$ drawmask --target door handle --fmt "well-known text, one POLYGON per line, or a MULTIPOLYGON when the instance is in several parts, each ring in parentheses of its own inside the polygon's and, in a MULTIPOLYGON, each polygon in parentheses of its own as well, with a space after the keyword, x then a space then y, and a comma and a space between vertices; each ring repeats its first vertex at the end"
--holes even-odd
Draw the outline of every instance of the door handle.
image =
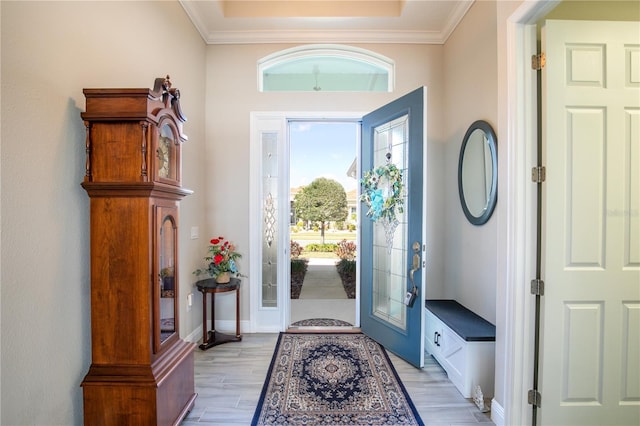
POLYGON ((417 288, 414 282, 414 273, 420 269, 420 242, 414 242, 412 247, 414 251, 412 262, 412 268, 410 271, 409 276, 412 286, 417 292, 417 288))
POLYGON ((416 241, 412 246, 414 253, 412 260, 412 268, 409 272, 409 278, 412 286, 411 290, 406 293, 404 302, 406 306, 412 307, 417 297, 418 293, 418 289, 414 281, 414 273, 420 269, 420 243, 416 241))

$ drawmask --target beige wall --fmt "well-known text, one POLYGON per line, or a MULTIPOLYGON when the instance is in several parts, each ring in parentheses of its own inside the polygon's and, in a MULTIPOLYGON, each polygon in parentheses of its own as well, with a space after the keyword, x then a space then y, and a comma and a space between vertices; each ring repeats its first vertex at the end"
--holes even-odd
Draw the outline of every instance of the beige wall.
MULTIPOLYGON (((150 87, 154 78, 168 73, 182 94, 182 107, 189 119, 184 128, 190 139, 184 147, 184 185, 196 192, 182 202, 180 244, 182 257, 180 277, 183 296, 193 288, 191 271, 200 263, 210 234, 221 233, 233 239, 244 254, 243 266, 248 268, 249 226, 249 112, 254 111, 369 111, 424 84, 428 89, 429 165, 442 177, 427 189, 441 202, 431 204, 428 213, 443 232, 431 231, 433 240, 427 250, 431 276, 427 297, 454 297, 497 325, 495 400, 509 410, 505 386, 508 381, 504 328, 505 293, 514 283, 500 282, 501 272, 508 268, 501 259, 497 243, 507 224, 500 223, 501 197, 507 189, 500 179, 497 209, 487 226, 473 227, 463 216, 457 194, 457 162, 461 139, 470 122, 481 118, 490 122, 496 130, 501 171, 505 168, 502 155, 509 143, 506 124, 506 20, 522 1, 477 1, 445 45, 359 45, 396 60, 397 72, 395 93, 350 94, 322 93, 257 93, 256 60, 291 45, 261 45, 205 46, 178 2, 0 2, 2 41, 2 76, 1 241, 1 320, 2 424, 82 424, 82 393, 79 385, 90 364, 88 237, 89 225, 88 198, 80 186, 84 168, 84 130, 79 114, 84 108, 83 87, 150 87), (200 240, 190 240, 188 228, 200 226, 200 240)), ((197 331, 201 319, 199 293, 191 312, 181 301, 181 336, 197 331)), ((563 2, 601 9, 603 4, 630 7, 607 19, 639 14, 637 2, 563 2)), ((249 320, 249 291, 243 292, 241 319, 249 320)), ((592 19, 615 8, 590 14, 580 7, 582 19, 592 19)), ((221 311, 220 319, 232 319, 232 310, 221 311)), ((559 7, 554 18, 571 18, 559 7)))
MULTIPOLYGON (((200 159, 204 150, 204 97, 205 45, 177 2, 3 2, 1 28, 2 79, 1 238, 1 325, 2 370, 1 425, 82 424, 82 392, 80 384, 90 365, 89 201, 81 185, 85 164, 84 145, 85 133, 80 114, 85 105, 82 89, 88 87, 151 87, 155 78, 170 74, 175 87, 181 90, 181 104, 189 120, 185 125, 185 132, 190 138, 184 149, 184 184, 197 192, 182 202, 181 219, 184 226, 179 239, 183 258, 199 258, 201 246, 187 238, 189 225, 203 223, 204 201, 201 181, 204 165, 200 159)), ((195 311, 182 316, 181 335, 198 327, 200 317, 195 311)), ((191 290, 193 264, 182 264, 181 276, 183 294, 191 290)), ((186 310, 186 303, 181 303, 181 310, 186 310)))
MULTIPOLYGON (((236 241, 240 250, 248 253, 249 119, 250 111, 369 111, 424 84, 428 91, 429 166, 442 178, 430 181, 430 229, 428 298, 446 297, 451 289, 443 271, 447 247, 442 225, 452 202, 444 192, 455 186, 456 175, 445 171, 444 157, 451 157, 447 143, 455 141, 468 120, 453 124, 448 111, 456 108, 443 103, 445 89, 453 80, 444 78, 444 46, 422 45, 359 45, 393 59, 397 66, 396 89, 393 93, 351 94, 312 93, 298 94, 256 92, 256 60, 291 45, 205 46, 176 2, 73 2, 2 2, 2 217, 2 305, 2 424, 82 423, 82 394, 79 385, 90 364, 88 198, 80 186, 84 168, 84 128, 79 115, 84 109, 83 87, 149 87, 155 77, 169 73, 182 95, 181 104, 189 119, 184 128, 190 139, 184 147, 184 185, 196 192, 182 202, 180 243, 182 295, 192 290, 192 271, 199 263, 211 233, 224 233, 236 241), (200 240, 189 240, 189 227, 200 226, 200 240)), ((185 337, 200 325, 199 293, 190 313, 181 302, 181 335, 185 337)), ((241 318, 248 321, 249 291, 244 291, 241 318)))
POLYGON ((496 265, 498 220, 494 214, 484 226, 474 226, 464 217, 458 193, 457 173, 460 148, 466 130, 474 121, 482 119, 490 123, 497 135, 498 155, 500 155, 502 136, 497 127, 498 112, 497 97, 498 78, 497 61, 496 3, 483 1, 474 3, 444 46, 444 97, 446 153, 444 182, 445 186, 446 233, 445 246, 445 296, 456 300, 494 324, 496 317, 496 265))
MULTIPOLYGON (((238 243, 238 248, 244 255, 241 265, 244 270, 248 270, 249 232, 249 202, 249 119, 251 111, 345 111, 366 112, 374 109, 421 86, 426 86, 428 93, 428 132, 430 164, 442 177, 442 161, 444 150, 442 96, 443 98, 442 46, 430 45, 365 45, 357 46, 390 57, 396 64, 396 90, 392 93, 339 93, 319 92, 297 93, 258 93, 256 68, 258 59, 294 45, 252 45, 212 45, 207 47, 207 130, 207 210, 208 228, 211 233, 228 236, 238 243)), ((432 242, 428 248, 430 279, 427 292, 430 297, 441 297, 444 280, 443 267, 443 236, 441 224, 444 212, 441 200, 443 182, 438 179, 431 182, 430 193, 433 200, 429 213, 435 225, 430 234, 432 242)), ((242 320, 248 320, 250 290, 257 285, 249 277, 242 296, 242 320)), ((221 319, 232 319, 233 310, 224 308, 219 311, 221 319)))
MULTIPOLYGON (((465 297, 467 290, 475 297, 468 304, 490 320, 495 314, 492 304, 494 265, 474 258, 474 251, 468 252, 464 241, 490 249, 494 246, 495 223, 476 229, 465 223, 457 198, 457 152, 466 127, 476 118, 496 119, 495 35, 492 3, 474 6, 447 45, 358 45, 393 59, 397 64, 396 89, 393 93, 350 94, 326 93, 257 93, 256 60, 292 45, 263 45, 205 46, 177 2, 2 2, 2 161, 1 317, 2 323, 2 424, 82 424, 82 392, 79 386, 90 364, 88 197, 80 186, 84 169, 84 128, 79 115, 84 109, 83 87, 150 87, 154 78, 168 73, 182 94, 181 104, 189 120, 184 127, 189 139, 184 148, 184 185, 196 192, 182 201, 180 243, 182 296, 193 290, 191 271, 199 265, 210 235, 221 232, 234 240, 246 257, 241 261, 248 269, 249 225, 249 112, 254 111, 370 111, 424 84, 428 92, 428 165, 439 178, 428 183, 430 224, 427 257, 429 271, 428 298, 465 297), (471 288, 467 271, 461 277, 444 271, 459 266, 458 247, 480 278, 471 288), (191 225, 201 228, 198 241, 188 238, 191 225), (464 229, 450 238, 446 233, 458 226, 464 229), (473 50, 464 46, 473 41, 473 50)), ((185 337, 200 327, 200 294, 196 294, 195 306, 188 312, 181 300, 181 335, 185 337)), ((241 320, 249 320, 249 291, 243 292, 241 320)), ((222 310, 220 319, 232 319, 232 310, 222 310)))

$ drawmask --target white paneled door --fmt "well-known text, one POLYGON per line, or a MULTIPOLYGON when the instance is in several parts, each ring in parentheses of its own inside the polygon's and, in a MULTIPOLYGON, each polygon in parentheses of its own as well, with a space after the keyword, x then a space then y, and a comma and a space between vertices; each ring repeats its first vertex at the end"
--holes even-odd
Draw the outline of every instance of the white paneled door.
POLYGON ((546 21, 543 32, 543 50, 546 54, 546 65, 542 73, 543 125, 546 173, 543 221, 545 228, 543 276, 545 287, 543 302, 542 342, 540 423, 546 425, 640 425, 640 23, 630 22, 546 21))

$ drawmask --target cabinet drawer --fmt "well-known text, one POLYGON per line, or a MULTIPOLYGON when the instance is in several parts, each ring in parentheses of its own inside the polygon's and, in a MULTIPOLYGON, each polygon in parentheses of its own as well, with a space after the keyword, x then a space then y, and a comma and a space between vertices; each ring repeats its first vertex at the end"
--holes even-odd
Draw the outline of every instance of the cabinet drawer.
POLYGON ((449 378, 454 384, 463 394, 468 393, 461 390, 465 381, 464 377, 467 373, 467 368, 468 347, 467 343, 448 327, 443 324, 443 337, 441 345, 442 350, 439 356, 440 363, 447 372, 449 378))

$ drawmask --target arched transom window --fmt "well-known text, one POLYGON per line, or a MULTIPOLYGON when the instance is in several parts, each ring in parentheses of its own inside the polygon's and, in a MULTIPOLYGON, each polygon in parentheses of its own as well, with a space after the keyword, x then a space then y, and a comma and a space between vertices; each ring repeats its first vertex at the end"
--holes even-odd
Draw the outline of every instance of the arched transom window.
POLYGON ((308 45, 276 52, 258 61, 259 88, 260 92, 287 91, 381 92, 392 92, 394 79, 394 64, 392 60, 376 53, 362 49, 340 45, 308 45))

